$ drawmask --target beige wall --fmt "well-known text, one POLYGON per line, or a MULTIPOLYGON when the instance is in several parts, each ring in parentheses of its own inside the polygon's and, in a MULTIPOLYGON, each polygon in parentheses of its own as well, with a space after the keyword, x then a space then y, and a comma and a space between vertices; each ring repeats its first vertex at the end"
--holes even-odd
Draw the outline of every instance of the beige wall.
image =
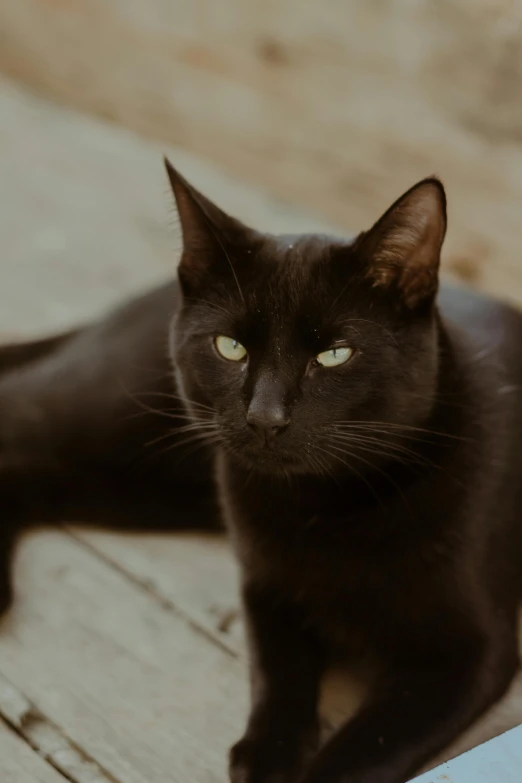
POLYGON ((180 0, 2 0, 0 7, 0 70, 66 103, 108 117, 145 135, 186 147, 286 199, 313 210, 350 231, 366 226, 388 202, 418 178, 436 172, 448 185, 451 214, 446 266, 472 282, 522 302, 522 0, 180 0))

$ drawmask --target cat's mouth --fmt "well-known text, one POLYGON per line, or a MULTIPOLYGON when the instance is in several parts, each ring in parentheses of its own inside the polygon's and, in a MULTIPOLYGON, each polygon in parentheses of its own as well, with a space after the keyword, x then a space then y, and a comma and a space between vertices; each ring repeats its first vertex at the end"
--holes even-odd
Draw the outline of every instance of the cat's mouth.
POLYGON ((274 444, 269 444, 262 446, 250 445, 241 450, 241 456, 244 461, 248 462, 250 466, 263 472, 272 473, 296 473, 311 472, 310 467, 297 451, 289 451, 279 447, 274 444))

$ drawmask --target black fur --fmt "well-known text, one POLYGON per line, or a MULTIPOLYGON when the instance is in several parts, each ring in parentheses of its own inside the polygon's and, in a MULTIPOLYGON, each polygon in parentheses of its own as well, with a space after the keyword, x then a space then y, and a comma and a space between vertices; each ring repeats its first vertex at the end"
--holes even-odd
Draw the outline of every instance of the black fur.
POLYGON ((214 484, 242 571, 242 590, 251 650, 252 709, 245 735, 231 752, 232 783, 403 783, 504 694, 517 668, 516 615, 522 592, 522 407, 520 402, 522 317, 512 309, 467 292, 443 288, 436 300, 439 259, 446 223, 444 190, 437 180, 424 180, 399 199, 371 229, 350 243, 320 236, 276 237, 259 234, 221 212, 169 167, 183 229, 184 251, 179 271, 180 285, 165 286, 41 352, 32 350, 0 379, 3 410, 1 494, 7 512, 1 527, 0 609, 9 602, 8 564, 16 531, 29 521, 70 517, 135 525, 195 525, 201 517, 215 525, 214 484), (328 661, 363 647, 379 659, 381 674, 359 713, 318 749, 317 686, 328 661), (240 362, 225 360, 215 347, 218 334, 236 339, 248 352, 240 362), (336 344, 354 349, 350 360, 338 367, 324 368, 316 357, 336 344), (167 452, 144 446, 171 431, 167 452))

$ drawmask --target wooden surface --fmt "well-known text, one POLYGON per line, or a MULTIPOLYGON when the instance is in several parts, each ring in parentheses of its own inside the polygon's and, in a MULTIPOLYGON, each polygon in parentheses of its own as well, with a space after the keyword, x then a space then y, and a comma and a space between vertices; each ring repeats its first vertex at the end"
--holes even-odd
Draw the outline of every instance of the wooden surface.
POLYGON ((4 723, 0 720, 0 769, 2 777, 2 783, 64 783, 64 778, 59 774, 47 763, 31 750, 29 746, 13 731, 4 723))
MULTIPOLYGON (((15 783, 70 781, 80 783, 225 783, 226 751, 243 729, 247 706, 246 666, 241 624, 237 614, 236 571, 226 542, 218 537, 121 535, 68 528, 62 531, 42 531, 24 540, 16 560, 16 605, 0 631, 0 780, 15 783)), ((171 274, 175 259, 176 234, 165 229, 168 213, 160 150, 125 132, 33 99, 6 82, 0 94, 0 238, 1 329, 25 334, 61 326, 93 314, 128 293, 171 274)), ((172 150, 172 158, 195 183, 233 212, 259 226, 293 230, 318 224, 234 181, 179 150, 172 150)), ((449 751, 450 756, 522 721, 522 683, 519 679, 508 698, 449 751)), ((356 707, 364 691, 364 680, 336 673, 324 699, 326 715, 331 726, 356 707)))
POLYGON ((405 0, 385 1, 257 0, 70 0, 2 0, 0 7, 0 69, 61 102, 110 119, 150 137, 185 147, 281 197, 307 208, 347 228, 366 227, 375 215, 417 179, 437 172, 447 183, 451 207, 451 231, 445 265, 472 283, 522 303, 522 265, 520 257, 522 189, 522 0, 405 0))

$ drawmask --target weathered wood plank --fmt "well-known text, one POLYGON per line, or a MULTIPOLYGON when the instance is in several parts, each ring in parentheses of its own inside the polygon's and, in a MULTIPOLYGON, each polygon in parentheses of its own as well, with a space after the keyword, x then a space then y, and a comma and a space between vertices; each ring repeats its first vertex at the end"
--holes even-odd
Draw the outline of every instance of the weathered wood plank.
POLYGON ((398 0, 392 4, 363 0, 329 3, 282 0, 278 2, 231 0, 217 5, 209 0, 148 0, 53 0, 3 0, 0 11, 0 69, 66 103, 119 122, 142 133, 211 157, 214 161, 285 198, 319 212, 349 229, 365 228, 387 204, 416 179, 437 171, 446 181, 452 205, 446 264, 482 287, 522 303, 522 268, 519 262, 522 197, 522 108, 519 97, 522 85, 521 4, 512 0, 477 0, 471 4, 445 0, 398 0))
POLYGON ((224 783, 227 748, 241 731, 245 712, 246 680, 242 667, 234 658, 207 641, 184 621, 80 546, 64 533, 43 531, 28 538, 19 554, 16 571, 18 603, 0 633, 0 673, 46 718, 36 722, 43 731, 50 724, 72 744, 110 776, 125 783, 184 783, 189 779, 224 783))
MULTIPOLYGON (((76 783, 119 783, 114 777, 105 771, 93 760, 71 742, 64 732, 44 715, 16 688, 4 677, 0 674, 0 716, 20 737, 55 769, 63 774, 67 779, 76 783)), ((2 773, 3 760, 0 752, 0 777, 2 773)))
POLYGON ((145 536, 140 534, 103 532, 72 528, 72 535, 90 546, 96 553, 128 575, 145 589, 177 608, 222 644, 226 646, 234 656, 242 656, 244 651, 243 629, 240 620, 238 600, 237 570, 225 535, 204 535, 185 533, 170 535, 153 534, 145 536))
POLYGON ((44 761, 19 737, 0 719, 0 778, 3 783, 65 783, 65 779, 44 761))
MULTIPOLYGON (((201 538, 193 535, 150 535, 145 541, 141 535, 81 530, 73 534, 148 590, 178 607, 180 611, 210 633, 216 635, 220 641, 240 658, 244 658, 244 637, 235 587, 236 571, 229 547, 216 537, 201 538), (222 617, 230 618, 231 623, 219 626, 222 617)), ((522 720, 522 672, 506 697, 429 766, 462 753, 519 724, 522 720)), ((329 726, 334 727, 355 711, 363 697, 372 672, 362 669, 356 672, 339 670, 330 673, 323 688, 323 713, 329 726)), ((520 623, 520 649, 522 654, 522 613, 520 623)))

